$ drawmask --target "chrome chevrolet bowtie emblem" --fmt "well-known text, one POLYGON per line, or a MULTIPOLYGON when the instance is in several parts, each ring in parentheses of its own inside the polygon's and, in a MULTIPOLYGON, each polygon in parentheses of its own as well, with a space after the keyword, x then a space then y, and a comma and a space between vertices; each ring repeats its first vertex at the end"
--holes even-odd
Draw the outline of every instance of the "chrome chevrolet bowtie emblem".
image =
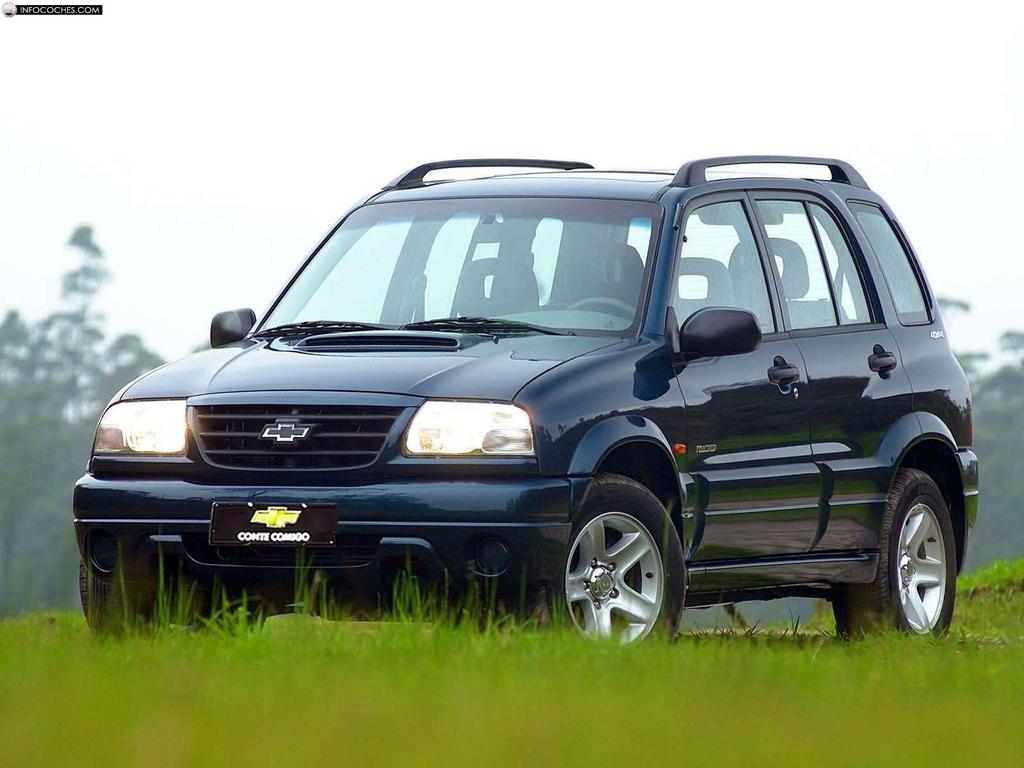
POLYGON ((304 425, 297 422, 278 422, 266 425, 260 435, 261 439, 271 439, 279 443, 289 443, 306 438, 312 429, 311 425, 304 425))

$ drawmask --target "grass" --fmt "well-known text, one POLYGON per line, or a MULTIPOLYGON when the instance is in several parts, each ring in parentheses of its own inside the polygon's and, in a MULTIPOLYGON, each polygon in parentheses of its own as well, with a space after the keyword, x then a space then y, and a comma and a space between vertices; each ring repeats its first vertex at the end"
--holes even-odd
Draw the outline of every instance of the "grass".
POLYGON ((298 618, 259 625, 225 618, 198 632, 167 627, 120 636, 92 637, 77 615, 43 615, 0 623, 0 765, 397 765, 639 765, 806 766, 1024 765, 1024 622, 1024 591, 1016 589, 1024 562, 991 568, 968 579, 951 634, 939 641, 889 634, 845 644, 819 629, 694 633, 671 643, 659 638, 631 648, 586 641, 563 629, 543 631, 492 625, 484 630, 407 620, 377 625, 298 618))
POLYGON ((983 569, 965 575, 960 581, 960 589, 970 594, 985 590, 990 591, 1015 592, 1024 591, 1024 558, 1011 561, 999 560, 992 563, 983 569))

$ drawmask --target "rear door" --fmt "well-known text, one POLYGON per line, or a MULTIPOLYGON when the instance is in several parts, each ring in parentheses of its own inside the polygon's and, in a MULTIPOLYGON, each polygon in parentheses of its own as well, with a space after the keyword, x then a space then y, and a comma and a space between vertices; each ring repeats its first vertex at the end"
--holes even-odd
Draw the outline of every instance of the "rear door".
POLYGON ((786 323, 801 352, 809 382, 810 440, 814 460, 822 471, 824 487, 819 528, 812 547, 819 554, 877 547, 877 524, 885 499, 890 464, 877 456, 881 440, 893 423, 912 410, 910 384, 894 337, 882 322, 874 286, 866 282, 864 263, 855 254, 841 217, 823 200, 800 194, 763 192, 751 195, 778 278, 786 323))
POLYGON ((750 202, 742 191, 730 194, 702 197, 690 203, 684 212, 682 244, 676 258, 672 303, 680 323, 702 306, 737 307, 753 311, 761 326, 764 341, 757 350, 743 355, 695 360, 682 367, 677 378, 685 401, 687 468, 696 488, 695 521, 691 558, 698 561, 742 559, 806 552, 817 534, 820 487, 819 471, 811 461, 809 403, 803 360, 796 342, 779 330, 777 303, 772 301, 762 243, 757 236, 750 202))

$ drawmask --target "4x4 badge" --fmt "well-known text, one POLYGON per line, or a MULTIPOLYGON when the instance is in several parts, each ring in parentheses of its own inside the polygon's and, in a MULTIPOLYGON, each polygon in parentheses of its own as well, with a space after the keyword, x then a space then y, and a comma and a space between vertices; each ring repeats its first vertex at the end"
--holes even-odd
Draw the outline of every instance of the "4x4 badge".
POLYGON ((278 442, 293 442, 307 437, 312 428, 310 425, 304 425, 297 422, 277 422, 265 426, 260 436, 261 439, 272 439, 278 442))

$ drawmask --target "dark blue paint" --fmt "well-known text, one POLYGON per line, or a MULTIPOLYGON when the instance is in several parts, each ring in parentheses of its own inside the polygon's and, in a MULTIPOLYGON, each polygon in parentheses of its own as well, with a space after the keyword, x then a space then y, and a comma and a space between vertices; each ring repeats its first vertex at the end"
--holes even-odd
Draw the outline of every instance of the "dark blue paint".
MULTIPOLYGON (((531 196, 656 200, 664 209, 641 330, 633 338, 528 336, 491 340, 468 336, 452 351, 309 354, 250 340, 197 354, 152 372, 118 394, 123 399, 184 397, 200 402, 303 402, 384 404, 404 408, 378 461, 365 469, 301 474, 217 469, 204 464, 193 443, 185 457, 174 459, 96 458, 76 488, 74 505, 81 545, 92 530, 110 530, 139 547, 150 545, 149 534, 201 534, 213 500, 330 501, 339 505, 339 530, 423 539, 454 575, 467 572, 467 548, 482 532, 496 533, 512 545, 515 578, 559 581, 572 518, 584 501, 589 480, 618 449, 633 443, 653 448, 650 471, 668 479, 694 577, 692 589, 696 603, 801 583, 864 581, 874 573, 882 508, 897 468, 923 441, 948 457, 958 477, 949 478, 968 528, 977 516, 978 465, 971 450, 971 408, 968 384, 944 337, 941 318, 917 327, 900 325, 876 260, 845 203, 848 198, 886 205, 873 191, 842 184, 782 179, 717 181, 690 188, 669 187, 670 176, 647 178, 584 172, 540 174, 429 185, 377 194, 367 204, 452 197, 531 196), (752 353, 683 363, 672 354, 665 331, 674 260, 679 245, 678 210, 709 194, 769 191, 806 194, 830 208, 841 222, 862 269, 876 324, 859 328, 773 333, 752 353), (535 427, 536 459, 412 459, 402 456, 400 439, 416 408, 427 397, 514 401, 529 410, 535 427), (785 388, 768 382, 767 371, 777 356, 799 368, 799 379, 785 388), (883 375, 870 370, 866 361, 876 344, 897 356, 897 368, 883 375), (674 455, 676 444, 686 444, 685 455, 674 455)), ((772 304, 781 320, 778 290, 772 285, 772 304)), ((192 558, 195 568, 217 568, 192 558)))

